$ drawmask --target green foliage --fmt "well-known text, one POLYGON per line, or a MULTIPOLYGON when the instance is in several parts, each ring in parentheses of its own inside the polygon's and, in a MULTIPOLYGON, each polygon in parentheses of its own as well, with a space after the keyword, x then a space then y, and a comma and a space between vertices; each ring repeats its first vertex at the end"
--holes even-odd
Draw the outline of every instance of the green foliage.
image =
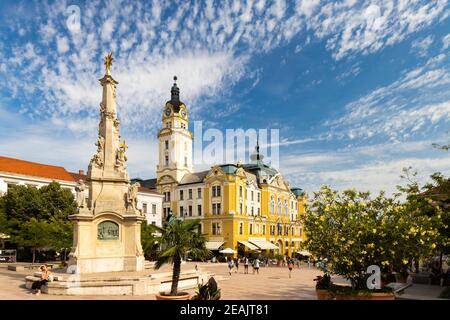
POLYGON ((309 251, 318 258, 327 259, 331 272, 351 280, 353 288, 362 289, 366 287, 366 268, 371 265, 378 265, 385 273, 391 268, 399 272, 404 272, 410 263, 412 258, 416 259, 431 254, 435 249, 440 238, 438 230, 442 223, 439 216, 427 216, 408 202, 403 204, 396 198, 387 198, 382 192, 373 200, 368 192, 358 192, 354 190, 347 190, 340 193, 327 187, 323 186, 307 207, 307 214, 302 217, 307 238, 306 245, 309 251))
POLYGON ((211 277, 205 285, 200 285, 198 286, 198 290, 194 296, 193 295, 192 300, 219 300, 221 296, 221 291, 218 287, 217 283, 213 277, 211 277))
POLYGON ((57 251, 66 248, 70 248, 72 244, 72 223, 68 220, 68 216, 73 213, 76 208, 74 198, 70 190, 64 189, 56 182, 53 182, 48 185, 38 189, 34 187, 19 185, 9 188, 7 194, 0 198, 0 231, 11 236, 11 242, 22 248, 33 250, 33 260, 35 251, 48 250, 53 249, 57 251))
POLYGON ((161 249, 157 257, 155 265, 155 269, 158 269, 165 264, 169 263, 173 263, 173 268, 172 285, 170 295, 176 295, 177 293, 179 276, 181 271, 181 260, 189 253, 190 257, 201 259, 207 259, 212 255, 211 251, 206 248, 204 236, 198 233, 198 231, 200 220, 183 220, 172 218, 161 228, 151 224, 150 227, 161 236, 155 237, 161 245, 161 249))
POLYGON ((156 260, 158 254, 159 248, 159 244, 153 228, 145 221, 143 221, 141 225, 141 242, 144 253, 146 259, 151 260, 156 260))

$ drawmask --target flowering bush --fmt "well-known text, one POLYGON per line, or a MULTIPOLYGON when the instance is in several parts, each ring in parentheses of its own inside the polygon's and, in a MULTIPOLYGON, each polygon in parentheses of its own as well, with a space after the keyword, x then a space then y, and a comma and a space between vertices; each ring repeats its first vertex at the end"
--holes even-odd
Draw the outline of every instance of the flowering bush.
POLYGON ((354 190, 347 190, 339 193, 324 185, 315 195, 307 207, 307 214, 302 218, 307 238, 306 245, 309 251, 318 258, 326 259, 331 272, 351 280, 353 289, 366 289, 367 267, 371 265, 377 265, 385 272, 391 271, 404 272, 412 259, 416 259, 429 254, 435 249, 439 234, 437 229, 440 224, 439 215, 430 217, 422 214, 407 203, 403 204, 396 198, 387 198, 382 192, 373 200, 368 192, 358 192, 354 190))

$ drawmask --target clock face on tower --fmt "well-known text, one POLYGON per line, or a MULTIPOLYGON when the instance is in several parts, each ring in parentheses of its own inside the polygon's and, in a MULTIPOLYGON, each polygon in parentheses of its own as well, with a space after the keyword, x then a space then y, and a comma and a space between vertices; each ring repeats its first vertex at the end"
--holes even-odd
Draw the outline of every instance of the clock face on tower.
POLYGON ((184 118, 186 118, 187 115, 185 110, 183 110, 185 109, 181 110, 181 116, 184 118))
POLYGON ((165 110, 165 114, 167 117, 170 116, 171 112, 171 108, 169 107, 168 106, 165 110))

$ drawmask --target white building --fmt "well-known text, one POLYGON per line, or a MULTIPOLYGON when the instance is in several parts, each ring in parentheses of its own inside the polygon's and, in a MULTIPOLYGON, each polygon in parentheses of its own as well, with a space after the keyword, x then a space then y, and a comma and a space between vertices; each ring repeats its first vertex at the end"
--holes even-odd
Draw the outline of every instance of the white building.
MULTIPOLYGON (((75 195, 75 187, 79 179, 86 180, 86 176, 82 170, 77 173, 68 172, 64 167, 31 162, 7 157, 0 156, 0 196, 6 193, 11 185, 22 185, 35 186, 37 189, 54 181, 59 183, 62 188, 67 188, 75 195)), ((162 203, 164 196, 160 194, 155 190, 142 186, 139 190, 137 198, 138 202, 138 208, 143 210, 148 224, 155 224, 158 226, 162 226, 162 203)), ((85 190, 87 199, 89 190, 85 190)))

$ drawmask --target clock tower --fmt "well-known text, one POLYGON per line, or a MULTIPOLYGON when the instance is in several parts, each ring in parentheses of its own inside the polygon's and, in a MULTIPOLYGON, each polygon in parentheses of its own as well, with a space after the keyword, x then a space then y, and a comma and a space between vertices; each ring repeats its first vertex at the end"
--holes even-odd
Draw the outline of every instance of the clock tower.
POLYGON ((159 161, 157 167, 157 185, 169 183, 174 183, 178 184, 186 173, 193 173, 192 156, 192 134, 188 129, 188 115, 187 108, 184 103, 180 100, 180 90, 176 83, 177 77, 175 76, 173 85, 171 89, 171 100, 166 102, 162 116, 162 127, 158 133, 159 151, 159 161))

